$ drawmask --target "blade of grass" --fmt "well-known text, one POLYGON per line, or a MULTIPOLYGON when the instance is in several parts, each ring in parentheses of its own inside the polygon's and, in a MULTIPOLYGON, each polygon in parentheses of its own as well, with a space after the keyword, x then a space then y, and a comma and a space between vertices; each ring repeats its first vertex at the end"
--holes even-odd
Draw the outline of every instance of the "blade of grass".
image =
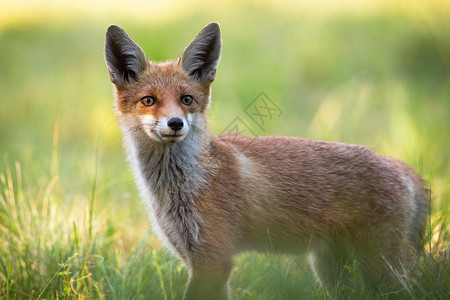
POLYGON ((93 239, 92 238, 92 231, 93 213, 96 190, 98 172, 99 160, 99 152, 101 136, 101 132, 100 127, 99 129, 96 148, 95 155, 95 168, 93 181, 92 185, 90 198, 89 205, 89 240, 93 239))
POLYGON ((432 238, 432 234, 431 215, 431 192, 432 188, 430 183, 427 195, 428 207, 428 237, 429 251, 431 254, 432 248, 431 242, 432 238))
POLYGON ((54 125, 53 138, 52 160, 52 163, 51 168, 53 177, 56 177, 58 174, 58 153, 59 133, 59 123, 57 120, 54 125))
POLYGON ((160 264, 158 259, 157 254, 155 250, 152 251, 155 260, 155 264, 160 283, 160 286, 164 296, 164 300, 167 300, 167 295, 164 284, 163 275, 162 273, 160 264))
POLYGON ((74 233, 75 240, 77 252, 79 252, 79 242, 77 232, 75 221, 73 221, 73 225, 74 233))

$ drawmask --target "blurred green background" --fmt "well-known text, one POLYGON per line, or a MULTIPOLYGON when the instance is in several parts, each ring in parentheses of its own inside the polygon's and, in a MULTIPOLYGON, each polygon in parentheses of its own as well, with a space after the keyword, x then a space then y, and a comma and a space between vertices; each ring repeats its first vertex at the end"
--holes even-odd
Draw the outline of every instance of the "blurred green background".
MULTIPOLYGON (((175 299, 181 295, 187 274, 176 260, 162 249, 156 237, 148 233, 149 222, 139 198, 121 146, 121 136, 112 111, 113 91, 103 58, 104 34, 110 24, 120 25, 144 50, 151 60, 160 61, 176 58, 203 26, 212 21, 219 22, 222 30, 223 52, 213 91, 210 124, 215 134, 222 132, 235 117, 240 117, 258 135, 286 135, 369 145, 379 153, 401 159, 415 168, 430 184, 432 192, 431 246, 441 250, 448 247, 447 213, 450 201, 449 177, 450 117, 450 3, 446 1, 362 1, 351 0, 302 2, 298 1, 218 1, 209 3, 200 1, 1 1, 0 22, 0 214, 0 297, 48 298, 85 297, 175 299), (243 111, 261 91, 282 109, 283 114, 270 120, 264 130, 256 127, 243 111)), ((280 299, 325 296, 305 264, 296 258, 245 254, 238 257, 232 279, 233 293, 239 299, 280 299)))

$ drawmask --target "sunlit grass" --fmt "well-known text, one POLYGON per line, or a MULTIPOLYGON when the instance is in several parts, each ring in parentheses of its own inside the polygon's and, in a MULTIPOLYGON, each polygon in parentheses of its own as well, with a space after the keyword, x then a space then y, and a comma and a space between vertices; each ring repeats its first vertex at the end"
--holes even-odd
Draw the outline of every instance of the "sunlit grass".
MULTIPOLYGON (((89 212, 86 206, 84 210, 76 208, 76 201, 70 205, 59 206, 60 197, 55 191, 56 178, 51 178, 48 184, 40 188, 23 186, 21 164, 15 163, 12 170, 8 163, 0 177, 2 185, 1 220, 0 233, 7 238, 1 241, 0 262, 2 269, 0 273, 1 294, 7 299, 12 295, 19 297, 40 299, 47 298, 99 298, 126 299, 130 298, 177 299, 181 297, 187 276, 186 271, 176 259, 160 248, 149 231, 140 237, 134 237, 135 245, 124 245, 127 235, 132 234, 133 227, 120 229, 112 221, 116 216, 104 216, 100 213, 95 218, 106 222, 96 222, 92 236, 89 235, 89 212), (77 216, 80 212, 84 215, 81 219, 77 216)), ((291 255, 285 257, 274 254, 264 256, 246 253, 237 257, 232 277, 233 295, 238 299, 289 299, 326 297, 326 293, 320 286, 301 257, 291 255)), ((341 299, 350 298, 367 299, 368 295, 383 299, 396 295, 399 299, 409 295, 416 300, 425 297, 440 298, 445 295, 449 258, 446 222, 443 215, 430 221, 430 230, 426 237, 424 257, 416 262, 416 266, 408 279, 398 275, 405 288, 401 291, 373 295, 343 287, 335 292, 334 297, 341 299)))
MULTIPOLYGON (((156 236, 152 234, 146 212, 139 199, 121 147, 121 136, 111 108, 112 89, 103 59, 103 41, 106 27, 113 22, 123 26, 153 60, 163 60, 176 57, 203 25, 214 20, 222 25, 224 48, 217 79, 213 86, 213 101, 210 116, 213 133, 220 133, 235 117, 241 117, 258 135, 277 134, 364 144, 383 154, 398 158, 413 166, 428 182, 431 188, 431 213, 425 241, 425 254, 395 297, 430 298, 446 298, 449 279, 449 239, 448 214, 450 199, 449 173, 450 91, 449 65, 450 57, 449 4, 444 1, 369 1, 316 1, 312 4, 290 1, 283 5, 273 1, 220 1, 212 3, 175 1, 131 2, 125 6, 119 1, 84 1, 65 3, 54 1, 3 2, 0 17, 0 299, 103 298, 112 299, 180 299, 188 275, 180 262, 162 248, 156 236), (272 119, 264 130, 256 128, 242 111, 263 90, 283 111, 282 116, 272 119)), ((262 255, 245 253, 236 258, 231 284, 235 299, 293 299, 330 298, 316 281, 303 256, 262 255)), ((367 298, 367 294, 342 287, 331 298, 367 298)))

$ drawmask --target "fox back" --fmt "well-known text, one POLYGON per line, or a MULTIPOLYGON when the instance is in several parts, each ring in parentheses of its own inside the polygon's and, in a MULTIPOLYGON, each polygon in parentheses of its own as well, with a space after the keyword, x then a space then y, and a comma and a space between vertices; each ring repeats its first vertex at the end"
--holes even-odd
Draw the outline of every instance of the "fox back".
POLYGON ((142 50, 119 26, 111 25, 106 34, 105 56, 111 80, 115 86, 115 109, 123 134, 124 142, 141 196, 146 204, 155 229, 165 244, 185 263, 190 275, 185 294, 185 299, 229 299, 228 283, 233 255, 246 250, 269 251, 274 250, 287 253, 307 252, 315 275, 331 290, 340 282, 350 282, 349 275, 345 273, 344 265, 356 259, 361 262, 362 286, 379 287, 394 281, 392 270, 401 271, 408 267, 420 247, 427 209, 423 180, 406 164, 378 154, 363 146, 288 137, 250 137, 235 135, 211 136, 207 124, 207 111, 211 101, 211 85, 215 77, 221 49, 220 29, 216 23, 211 23, 200 32, 176 60, 163 63, 150 62, 142 50))

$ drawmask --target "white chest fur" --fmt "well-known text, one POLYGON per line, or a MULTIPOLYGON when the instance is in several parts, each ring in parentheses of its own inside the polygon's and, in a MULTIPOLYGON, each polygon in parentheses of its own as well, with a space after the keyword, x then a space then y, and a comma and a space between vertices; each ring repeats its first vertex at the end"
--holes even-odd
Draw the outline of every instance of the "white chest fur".
POLYGON ((193 195, 201 188, 204 178, 201 172, 196 157, 197 149, 193 149, 194 143, 189 136, 183 141, 177 144, 169 145, 159 145, 134 135, 128 134, 124 138, 129 158, 141 196, 149 210, 154 229, 166 245, 173 249, 177 254, 184 256, 185 251, 195 251, 201 240, 201 220, 196 211, 193 195))

